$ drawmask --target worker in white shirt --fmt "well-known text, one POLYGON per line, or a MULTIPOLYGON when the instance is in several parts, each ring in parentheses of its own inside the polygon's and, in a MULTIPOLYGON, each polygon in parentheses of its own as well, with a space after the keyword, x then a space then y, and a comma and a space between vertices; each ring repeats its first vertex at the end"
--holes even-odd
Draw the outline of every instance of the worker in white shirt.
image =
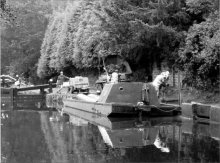
POLYGON ((111 76, 111 81, 109 82, 114 83, 118 83, 119 79, 119 76, 118 71, 119 70, 115 69, 111 76))
POLYGON ((165 71, 167 72, 162 72, 160 75, 156 76, 156 77, 152 83, 152 84, 155 88, 155 89, 157 92, 157 96, 159 96, 159 94, 160 86, 166 84, 169 78, 169 71, 165 71))

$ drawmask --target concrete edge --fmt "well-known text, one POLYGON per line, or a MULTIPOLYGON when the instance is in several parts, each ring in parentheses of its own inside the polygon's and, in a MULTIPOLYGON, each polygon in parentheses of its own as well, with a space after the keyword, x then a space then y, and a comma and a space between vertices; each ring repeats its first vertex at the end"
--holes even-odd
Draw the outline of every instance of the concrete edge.
POLYGON ((215 122, 220 123, 220 106, 216 105, 203 104, 201 103, 193 102, 191 103, 182 103, 181 107, 182 109, 182 115, 188 118, 194 118, 192 119, 196 120, 209 123, 210 122, 215 122))

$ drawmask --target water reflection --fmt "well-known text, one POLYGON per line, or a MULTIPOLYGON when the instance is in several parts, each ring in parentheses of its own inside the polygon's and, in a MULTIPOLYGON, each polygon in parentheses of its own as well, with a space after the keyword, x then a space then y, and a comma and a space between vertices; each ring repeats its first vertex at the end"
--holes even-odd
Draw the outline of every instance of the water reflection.
POLYGON ((14 163, 19 162, 17 163, 44 162, 50 162, 50 156, 49 152, 45 143, 44 135, 41 130, 40 116, 38 112, 10 111, 1 112, 1 159, 2 163, 6 162, 9 163, 14 163))
POLYGON ((142 117, 142 119, 133 117, 125 118, 114 117, 108 118, 89 113, 81 112, 77 110, 72 111, 68 108, 64 108, 63 117, 58 111, 2 111, 1 114, 1 156, 2 162, 13 163, 30 163, 34 162, 39 163, 43 162, 47 163, 54 162, 52 163, 89 162, 220 162, 219 152, 220 154, 220 126, 217 124, 203 124, 195 123, 191 120, 180 117, 166 117, 154 118, 142 117))
MULTIPOLYGON (((155 161, 157 162, 174 161, 178 159, 178 143, 180 136, 176 135, 180 130, 181 121, 180 117, 153 118, 153 119, 146 117, 140 120, 139 118, 108 118, 104 117, 94 114, 84 112, 77 110, 73 110, 78 114, 73 115, 74 112, 69 113, 70 119, 74 119, 73 125, 77 124, 75 119, 82 119, 88 122, 88 126, 89 126, 99 132, 97 136, 99 141, 97 144, 102 145, 102 148, 106 148, 105 159, 109 161, 124 161, 128 162, 133 161, 142 162, 146 161, 148 162, 155 161), (165 156, 167 158, 164 160, 165 156)), ((64 112, 68 114, 69 108, 63 108, 64 112)))

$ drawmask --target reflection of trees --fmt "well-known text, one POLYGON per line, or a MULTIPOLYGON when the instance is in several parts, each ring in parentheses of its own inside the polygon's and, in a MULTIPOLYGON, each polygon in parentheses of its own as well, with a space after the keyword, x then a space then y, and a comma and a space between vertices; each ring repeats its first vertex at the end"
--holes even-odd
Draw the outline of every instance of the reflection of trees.
POLYGON ((219 162, 219 142, 218 142, 209 136, 211 135, 202 135, 200 132, 199 128, 200 128, 202 124, 197 124, 193 126, 193 140, 191 148, 192 153, 193 157, 194 160, 195 158, 195 161, 212 162, 219 162))
POLYGON ((50 162, 49 153, 45 144, 44 138, 41 129, 39 115, 37 112, 18 112, 14 111, 12 112, 8 112, 9 116, 9 118, 1 120, 2 124, 1 129, 1 139, 1 145, 2 155, 6 158, 7 162, 12 163, 16 163, 16 162, 20 163, 43 162, 50 162))
MULTIPOLYGON (((108 161, 113 162, 119 162, 123 161, 130 162, 140 162, 149 161, 164 162, 164 160, 171 161, 177 160, 177 156, 178 148, 177 150, 179 128, 171 125, 164 126, 158 127, 152 127, 153 130, 158 131, 154 134, 158 134, 162 141, 168 145, 170 149, 171 149, 169 153, 164 153, 153 144, 155 138, 152 134, 142 134, 148 130, 151 132, 150 128, 138 129, 129 131, 133 133, 133 137, 136 135, 142 136, 143 140, 140 140, 141 143, 147 135, 151 137, 146 139, 150 139, 150 144, 144 146, 143 142, 141 146, 140 142, 138 147, 130 146, 122 146, 119 148, 113 148, 105 144, 103 140, 102 136, 97 126, 92 124, 88 123, 88 125, 78 126, 64 123, 60 121, 54 122, 47 122, 47 127, 45 127, 45 135, 47 142, 50 153, 56 154, 56 157, 52 160, 58 160, 56 159, 63 158, 59 161, 71 160, 75 162, 104 162, 108 161), (62 127, 62 130, 58 129, 62 127), (57 143, 60 142, 60 145, 57 143)), ((114 134, 110 137, 114 139, 115 132, 123 137, 124 130, 119 130, 119 132, 113 130, 108 133, 114 134)), ((126 137, 132 139, 126 139, 124 136, 124 139, 132 141, 137 140, 130 137, 126 137)), ((127 143, 130 144, 136 144, 135 143, 127 143)), ((130 132, 126 132, 127 134, 130 132)))
POLYGON ((103 152, 105 149, 105 144, 101 141, 101 137, 98 131, 97 126, 86 125, 82 126, 75 126, 71 124, 64 123, 61 119, 63 119, 57 113, 53 113, 53 121, 49 122, 49 115, 41 114, 41 119, 42 127, 45 137, 48 148, 50 152, 52 162, 72 162, 70 161, 79 162, 99 162, 101 161, 106 162, 103 160, 104 156, 103 152))
MULTIPOLYGON (((204 129, 210 128, 209 127, 209 125, 198 124, 194 124, 192 130, 192 134, 188 133, 183 133, 182 136, 182 148, 181 159, 186 160, 190 160, 193 162, 219 162, 220 160, 219 148, 220 144, 219 141, 216 140, 212 138, 210 134, 205 134, 204 129), (201 130, 199 129, 204 128, 201 130)), ((207 132, 210 133, 210 131, 207 132)))
MULTIPOLYGON (((2 127, 2 157, 6 157, 8 162, 40 162, 42 161, 51 162, 108 162, 164 162, 165 159, 168 162, 176 161, 178 156, 178 139, 179 127, 170 125, 153 127, 156 131, 162 142, 166 143, 170 150, 170 153, 164 153, 154 145, 154 136, 149 137, 149 134, 140 133, 143 139, 141 142, 146 139, 151 143, 144 145, 140 145, 137 147, 132 146, 130 147, 123 146, 119 148, 111 148, 105 144, 97 126, 91 124, 80 126, 76 126, 64 122, 57 112, 52 112, 52 115, 47 112, 22 112, 11 112, 8 119, 2 119, 3 126, 2 127), (51 115, 54 117, 52 121, 49 121, 51 115)), ((190 140, 188 145, 185 141, 190 152, 192 149, 192 145, 200 146, 199 152, 189 153, 190 157, 194 157, 193 154, 196 153, 206 154, 208 150, 212 151, 216 149, 215 141, 212 140, 211 142, 209 138, 199 140, 201 141, 197 145, 195 140, 199 138, 195 136, 190 140), (205 144, 210 143, 207 149, 201 145, 203 143, 205 144)), ((208 160, 214 160, 218 155, 215 150, 213 152, 213 159, 211 159, 211 155, 197 155, 195 160, 200 157, 208 157, 208 160)), ((150 128, 143 128, 137 132, 145 132, 150 128)), ((123 135, 123 130, 120 130, 122 137, 123 135)), ((134 137, 136 132, 132 132, 134 137)), ((115 134, 112 129, 112 134, 115 134)), ((148 133, 152 132, 149 129, 148 133)), ((186 139, 183 136, 183 141, 186 139)), ((130 139, 133 141, 137 139, 130 139)), ((187 136, 191 138, 193 136, 187 136)))
MULTIPOLYGON (((20 162, 51 162, 165 162, 163 161, 170 162, 177 161, 178 157, 180 127, 172 125, 151 127, 156 130, 161 141, 169 147, 170 151, 169 153, 163 152, 153 144, 154 139, 151 140, 146 132, 149 128, 140 129, 139 132, 145 132, 145 134, 141 133, 143 140, 150 140, 151 143, 137 147, 131 146, 132 147, 121 146, 117 148, 111 148, 105 144, 97 126, 91 124, 80 126, 75 126, 62 121, 63 117, 58 116, 57 112, 52 113, 55 118, 53 121, 49 121, 50 114, 47 112, 31 112, 15 111, 11 112, 7 112, 8 116, 4 115, 5 118, 2 118, 2 147, 2 161, 5 157, 9 163, 20 162)), ((219 142, 210 137, 208 129, 204 134, 203 128, 198 124, 193 126, 192 133, 182 133, 181 146, 181 161, 202 162, 219 162, 219 142)), ((124 132, 120 130, 122 137, 124 132)), ((115 130, 112 130, 113 135, 115 130)))
POLYGON ((70 130, 66 131, 69 132, 69 138, 67 139, 71 140, 70 144, 69 148, 72 148, 68 150, 71 151, 71 160, 73 160, 77 162, 105 162, 105 154, 106 147, 102 140, 101 136, 96 126, 90 124, 87 126, 78 126, 70 125, 70 130))
MULTIPOLYGON (((164 153, 159 149, 158 149, 152 144, 146 146, 134 147, 111 148, 105 144, 99 131, 97 126, 93 125, 89 123, 87 126, 79 126, 69 125, 69 129, 65 131, 64 127, 63 134, 65 135, 64 139, 64 143, 68 143, 68 159, 77 162, 104 162, 108 161, 112 162, 129 161, 127 162, 133 161, 137 162, 150 161, 164 162, 165 159, 169 161, 176 160, 177 154, 177 143, 173 143, 173 138, 176 139, 173 135, 173 133, 176 133, 177 129, 172 126, 168 126, 163 128, 159 128, 160 133, 161 137, 165 137, 166 141, 173 150, 169 153, 164 153), (174 148, 171 144, 175 144, 174 148), (166 132, 163 131, 166 130, 166 132)), ((177 140, 174 141, 177 142, 177 140)))

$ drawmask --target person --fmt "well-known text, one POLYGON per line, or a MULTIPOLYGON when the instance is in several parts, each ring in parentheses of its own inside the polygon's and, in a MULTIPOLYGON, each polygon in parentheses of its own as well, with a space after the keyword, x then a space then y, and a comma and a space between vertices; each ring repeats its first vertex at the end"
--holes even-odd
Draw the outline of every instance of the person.
POLYGON ((112 74, 111 77, 111 83, 118 83, 119 79, 119 76, 118 71, 119 70, 115 69, 112 74))
POLYGON ((17 82, 16 80, 15 85, 16 86, 20 88, 22 80, 20 76, 18 75, 16 75, 17 82))
POLYGON ((15 78, 16 78, 17 82, 19 79, 19 75, 17 74, 15 78))
POLYGON ((152 83, 152 84, 154 87, 157 93, 158 98, 159 97, 159 93, 162 85, 163 86, 166 85, 167 81, 168 83, 169 77, 169 71, 165 71, 167 72, 162 72, 160 75, 156 76, 156 77, 152 83))
POLYGON ((58 87, 62 87, 64 81, 69 80, 69 77, 68 77, 64 75, 63 76, 63 71, 61 71, 59 77, 58 75, 57 84, 58 87))

